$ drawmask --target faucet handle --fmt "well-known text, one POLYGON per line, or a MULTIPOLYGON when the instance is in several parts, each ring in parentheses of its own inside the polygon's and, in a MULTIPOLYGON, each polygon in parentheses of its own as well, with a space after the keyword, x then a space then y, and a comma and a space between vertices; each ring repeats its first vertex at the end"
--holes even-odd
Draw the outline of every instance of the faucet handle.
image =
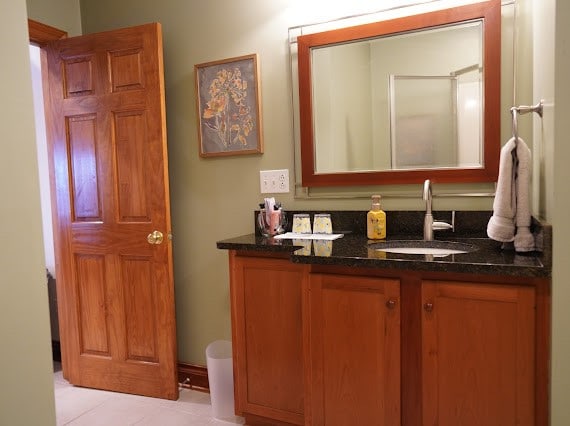
POLYGON ((444 230, 449 229, 453 230, 453 225, 446 222, 440 221, 434 221, 432 226, 433 228, 433 230, 444 230))
POLYGON ((447 230, 451 229, 454 233, 455 229, 455 211, 452 211, 451 218, 451 224, 443 221, 434 221, 432 226, 433 230, 447 230))

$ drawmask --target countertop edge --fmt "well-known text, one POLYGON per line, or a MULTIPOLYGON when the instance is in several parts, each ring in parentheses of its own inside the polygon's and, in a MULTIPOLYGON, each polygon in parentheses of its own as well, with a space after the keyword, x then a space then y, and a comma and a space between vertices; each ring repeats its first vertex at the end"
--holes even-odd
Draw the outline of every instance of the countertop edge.
MULTIPOLYGON (((338 266, 373 269, 418 270, 419 271, 460 273, 513 276, 532 278, 551 278, 551 269, 543 259, 540 251, 522 255, 512 253, 508 251, 497 251, 493 246, 489 251, 489 258, 496 258, 488 263, 480 261, 476 262, 470 261, 466 254, 464 262, 458 255, 452 262, 444 259, 426 260, 404 256, 400 258, 370 258, 357 255, 353 256, 344 254, 339 255, 323 256, 296 254, 301 247, 290 242, 260 237, 254 234, 249 234, 216 242, 218 249, 254 252, 290 254, 289 258, 292 263, 328 266, 338 266)), ((365 246, 367 240, 364 236, 356 239, 357 245, 365 246)), ((484 242, 488 245, 491 240, 477 238, 478 243, 484 242)), ((342 238, 333 243, 342 244, 342 238)))

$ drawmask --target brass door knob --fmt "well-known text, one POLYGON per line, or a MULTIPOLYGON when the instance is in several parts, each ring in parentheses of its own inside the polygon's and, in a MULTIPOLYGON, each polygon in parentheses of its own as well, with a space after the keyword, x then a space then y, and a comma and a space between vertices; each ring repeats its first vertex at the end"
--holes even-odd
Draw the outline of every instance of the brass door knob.
POLYGON ((424 310, 427 312, 432 312, 433 310, 433 303, 429 302, 426 302, 424 305, 424 310))
POLYGON ((158 245, 162 243, 164 238, 162 233, 159 231, 155 230, 147 236, 147 240, 149 244, 153 244, 158 245))

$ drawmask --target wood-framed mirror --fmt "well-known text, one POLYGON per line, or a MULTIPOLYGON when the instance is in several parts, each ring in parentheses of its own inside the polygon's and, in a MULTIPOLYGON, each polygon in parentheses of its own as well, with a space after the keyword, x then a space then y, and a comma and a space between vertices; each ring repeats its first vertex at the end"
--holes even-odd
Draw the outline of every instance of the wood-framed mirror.
POLYGON ((500 106, 501 8, 500 0, 490 0, 458 7, 297 36, 298 87, 299 91, 298 107, 302 187, 349 186, 418 183, 428 178, 444 183, 492 182, 497 180, 500 145, 500 106))

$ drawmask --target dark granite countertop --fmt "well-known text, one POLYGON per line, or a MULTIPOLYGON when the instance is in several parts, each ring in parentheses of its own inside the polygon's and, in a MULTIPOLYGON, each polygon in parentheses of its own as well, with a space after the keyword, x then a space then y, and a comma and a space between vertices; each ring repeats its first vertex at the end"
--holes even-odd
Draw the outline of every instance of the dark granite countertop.
MULTIPOLYGON (((290 260, 295 263, 344 266, 360 268, 377 268, 407 270, 519 276, 524 277, 551 277, 550 250, 542 248, 545 244, 549 246, 551 238, 549 226, 546 233, 542 224, 535 223, 534 232, 541 245, 541 251, 521 254, 511 250, 501 248, 501 243, 492 240, 476 233, 444 231, 436 234, 436 240, 440 240, 465 243, 475 246, 476 250, 467 253, 453 254, 442 257, 437 257, 432 255, 400 254, 371 249, 368 244, 379 242, 367 239, 362 229, 351 229, 342 237, 333 241, 276 239, 263 237, 257 234, 250 234, 218 241, 216 246, 220 249, 254 251, 269 253, 290 253, 290 260)), ((422 239, 419 233, 405 233, 398 235, 390 235, 385 241, 412 239, 422 239)), ((490 217, 485 214, 482 219, 490 217)))

